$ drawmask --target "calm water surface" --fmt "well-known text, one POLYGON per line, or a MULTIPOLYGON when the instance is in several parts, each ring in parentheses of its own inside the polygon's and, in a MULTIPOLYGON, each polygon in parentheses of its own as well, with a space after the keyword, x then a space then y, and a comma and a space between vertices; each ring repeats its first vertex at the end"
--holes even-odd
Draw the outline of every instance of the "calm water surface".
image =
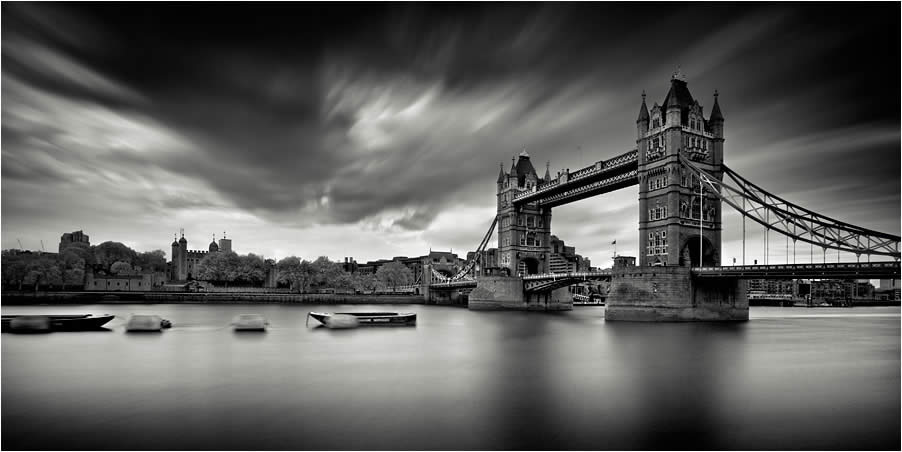
POLYGON ((735 324, 653 324, 605 322, 603 307, 579 307, 568 313, 474 312, 458 308, 430 306, 149 305, 3 307, 2 313, 112 313, 118 315, 107 332, 56 333, 47 335, 2 335, 2 449, 821 449, 900 449, 900 308, 809 309, 752 308, 750 322, 735 324), (303 325, 309 310, 394 310, 418 312, 418 326, 335 330, 303 325), (160 334, 125 334, 124 319, 131 313, 157 314, 174 322, 173 328, 160 334), (263 313, 273 325, 266 334, 234 333, 225 325, 238 313, 263 313))

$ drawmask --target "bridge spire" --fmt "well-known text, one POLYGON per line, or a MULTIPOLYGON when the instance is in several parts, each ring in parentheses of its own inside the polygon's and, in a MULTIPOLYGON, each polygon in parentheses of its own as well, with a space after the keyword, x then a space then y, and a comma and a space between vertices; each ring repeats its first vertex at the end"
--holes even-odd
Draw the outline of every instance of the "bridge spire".
POLYGON ((718 99, 719 94, 717 90, 715 90, 714 95, 714 100, 715 98, 714 104, 711 115, 709 121, 718 121, 723 122, 724 120, 719 104, 718 99))
POLYGON ((549 182, 551 178, 550 177, 550 161, 547 161, 546 164, 546 172, 544 176, 544 180, 545 182, 549 182))
POLYGON ((503 164, 501 161, 499 164, 500 169, 499 171, 499 175, 497 181, 499 184, 503 183, 506 175, 505 174, 503 170, 503 164))
POLYGON ((636 123, 648 122, 650 117, 646 104, 646 94, 644 89, 642 92, 642 101, 640 109, 639 116, 636 123))

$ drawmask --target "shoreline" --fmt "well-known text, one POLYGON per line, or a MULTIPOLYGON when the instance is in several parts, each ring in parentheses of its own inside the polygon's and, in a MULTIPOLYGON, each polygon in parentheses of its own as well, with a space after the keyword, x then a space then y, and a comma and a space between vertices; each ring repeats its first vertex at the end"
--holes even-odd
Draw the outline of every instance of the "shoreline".
POLYGON ((1 305, 27 305, 50 304, 60 305, 75 304, 238 304, 246 303, 299 304, 427 304, 423 295, 390 294, 314 294, 310 293, 298 294, 276 293, 219 293, 215 292, 199 293, 167 292, 122 292, 118 293, 100 292, 40 292, 36 293, 3 293, 1 305))

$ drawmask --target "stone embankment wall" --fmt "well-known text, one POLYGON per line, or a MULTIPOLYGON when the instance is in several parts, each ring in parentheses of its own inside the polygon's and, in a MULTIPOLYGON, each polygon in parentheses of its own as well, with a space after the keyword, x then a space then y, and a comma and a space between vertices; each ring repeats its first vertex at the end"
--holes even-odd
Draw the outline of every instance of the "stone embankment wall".
POLYGON ((273 293, 184 293, 170 292, 116 293, 80 292, 40 292, 36 293, 3 293, 2 304, 126 304, 137 303, 160 304, 228 304, 261 303, 312 304, 425 304, 425 299, 420 295, 377 295, 339 294, 295 294, 273 293))

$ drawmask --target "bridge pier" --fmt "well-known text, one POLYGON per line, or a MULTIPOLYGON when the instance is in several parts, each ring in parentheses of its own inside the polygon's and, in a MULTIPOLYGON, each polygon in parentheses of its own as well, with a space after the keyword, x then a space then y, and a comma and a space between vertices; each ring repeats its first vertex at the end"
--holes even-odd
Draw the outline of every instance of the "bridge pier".
POLYGON ((746 292, 747 286, 746 281, 738 279, 721 279, 713 280, 693 279, 689 267, 679 266, 649 267, 636 267, 614 268, 612 275, 612 287, 606 301, 606 320, 620 321, 748 321, 748 301, 746 292))
POLYGON ((566 287, 542 292, 525 292, 523 279, 519 277, 493 276, 477 276, 477 285, 469 295, 468 308, 472 310, 522 310, 547 311, 572 310, 572 297, 566 287))

